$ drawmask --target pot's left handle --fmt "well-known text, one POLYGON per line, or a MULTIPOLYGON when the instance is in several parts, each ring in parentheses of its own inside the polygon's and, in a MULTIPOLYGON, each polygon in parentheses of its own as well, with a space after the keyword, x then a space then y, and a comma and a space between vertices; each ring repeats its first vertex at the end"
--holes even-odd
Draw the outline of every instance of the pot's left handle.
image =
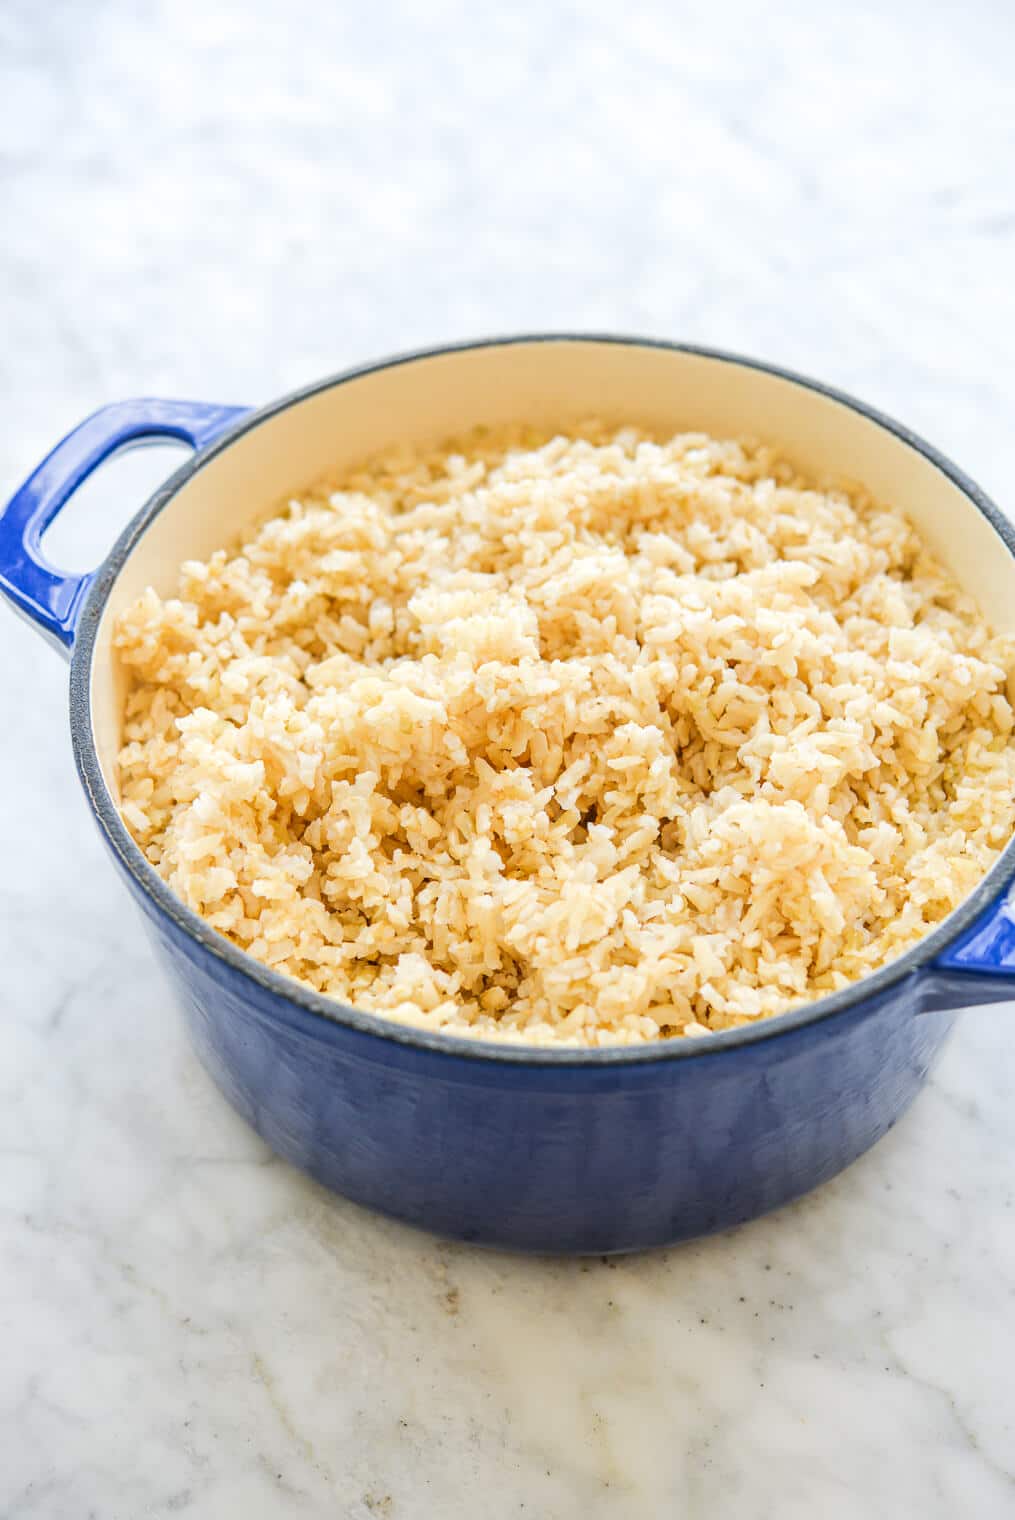
POLYGON ((77 618, 92 575, 63 573, 48 562, 40 547, 43 533, 77 489, 100 464, 114 453, 139 444, 168 438, 182 441, 199 450, 209 444, 248 409, 196 402, 138 399, 108 405, 91 415, 60 442, 29 477, 0 514, 0 593, 66 655, 72 646, 77 618))

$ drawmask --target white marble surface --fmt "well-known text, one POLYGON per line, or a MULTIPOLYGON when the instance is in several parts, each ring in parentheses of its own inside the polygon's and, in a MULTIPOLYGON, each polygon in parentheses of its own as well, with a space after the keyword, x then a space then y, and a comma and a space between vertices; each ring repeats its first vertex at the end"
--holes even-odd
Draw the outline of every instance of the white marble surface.
MULTIPOLYGON (((7 1520, 276 1517, 734 1517, 738 1520, 1015 1516, 1015 1006, 968 1013, 925 1097, 877 1151, 816 1196, 724 1238, 617 1264, 515 1260, 442 1245, 332 1199, 272 1158, 220 1099, 196 1064, 79 796, 66 735, 65 668, 26 628, 4 615, 0 683, 7 728, 0 754, 3 842, 0 858, 0 1514, 7 1520)), ((456 0, 401 5, 52 3, 11 0, 0 10, 1 489, 6 493, 59 435, 100 401, 141 393, 256 401, 354 361, 421 343, 491 331, 576 326, 683 336, 781 360, 860 393, 935 439, 1004 502, 1015 478, 1015 101, 1010 80, 1015 21, 1004 3, 813 5, 528 4, 487 9, 456 0)), ((61 551, 89 564, 164 466, 155 458, 116 465, 66 513, 61 551)))

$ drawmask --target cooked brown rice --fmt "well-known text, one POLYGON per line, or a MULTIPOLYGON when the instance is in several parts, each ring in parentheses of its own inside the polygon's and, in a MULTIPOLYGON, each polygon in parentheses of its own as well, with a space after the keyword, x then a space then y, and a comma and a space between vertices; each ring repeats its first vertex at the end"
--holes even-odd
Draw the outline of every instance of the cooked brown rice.
POLYGON ((816 488, 770 449, 686 433, 662 442, 593 424, 556 437, 498 433, 425 458, 391 457, 289 504, 239 547, 183 566, 176 598, 148 591, 119 619, 115 641, 132 677, 120 763, 123 817, 147 857, 188 906, 257 959, 345 1002, 429 1029, 531 1042, 600 1045, 700 1034, 759 1019, 847 984, 910 946, 966 896, 1012 833, 1015 753, 1005 679, 1015 656, 929 556, 904 518, 856 491, 816 488))

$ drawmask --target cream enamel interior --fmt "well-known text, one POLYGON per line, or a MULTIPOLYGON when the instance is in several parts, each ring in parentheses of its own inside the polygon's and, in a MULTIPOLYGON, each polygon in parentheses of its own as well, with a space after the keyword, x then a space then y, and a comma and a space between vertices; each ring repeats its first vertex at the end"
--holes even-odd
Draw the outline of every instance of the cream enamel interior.
POLYGON ((107 787, 117 796, 115 762, 120 743, 123 684, 111 647, 111 629, 117 614, 150 584, 163 594, 173 589, 180 563, 231 544, 250 525, 321 476, 334 473, 392 444, 428 444, 478 425, 517 422, 557 426, 586 417, 769 441, 780 446, 807 472, 819 478, 845 478, 865 484, 876 496, 906 512, 934 551, 998 629, 1015 629, 1015 559, 975 504, 925 456, 861 413, 800 383, 732 361, 670 349, 593 340, 560 339, 486 346, 412 359, 338 383, 272 414, 197 471, 156 517, 125 563, 107 601, 96 639, 91 675, 92 710, 97 751, 107 787))

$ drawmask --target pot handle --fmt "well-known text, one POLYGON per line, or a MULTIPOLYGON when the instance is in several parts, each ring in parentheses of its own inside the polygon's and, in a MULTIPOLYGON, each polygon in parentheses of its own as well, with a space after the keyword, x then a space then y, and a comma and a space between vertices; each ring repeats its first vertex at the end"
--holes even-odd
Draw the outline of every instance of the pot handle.
POLYGON ((93 573, 62 573, 49 563, 40 547, 41 535, 80 486, 105 459, 125 448, 160 439, 179 439, 199 451, 219 436, 246 408, 185 401, 140 399, 111 404, 95 412, 59 442, 0 512, 0 592, 65 655, 72 647, 77 617, 93 573))
POLYGON ((939 989, 949 991, 953 1005, 1015 1000, 1015 889, 1006 888, 982 914, 931 963, 930 970, 939 989))

